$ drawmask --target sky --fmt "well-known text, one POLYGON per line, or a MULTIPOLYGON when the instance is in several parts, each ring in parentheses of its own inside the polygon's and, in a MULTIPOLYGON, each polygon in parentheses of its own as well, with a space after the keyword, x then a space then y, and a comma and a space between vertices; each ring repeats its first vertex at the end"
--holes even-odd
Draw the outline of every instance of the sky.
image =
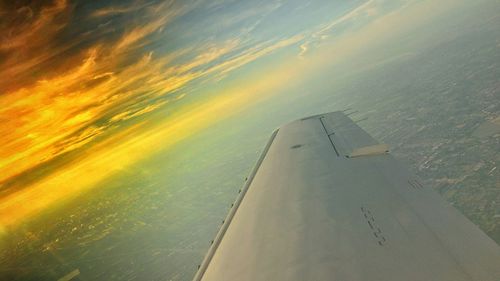
MULTIPOLYGON (((0 232, 5 232, 49 209, 98 187, 100 183, 125 167, 135 164, 158 151, 172 147, 190 136, 286 90, 295 81, 323 73, 324 66, 355 58, 356 50, 375 46, 428 18, 438 17, 452 5, 466 5, 459 1, 377 1, 140 1, 57 1, 5 1, 0 4, 0 122, 0 232)), ((363 62, 364 67, 370 67, 370 63, 363 62)))

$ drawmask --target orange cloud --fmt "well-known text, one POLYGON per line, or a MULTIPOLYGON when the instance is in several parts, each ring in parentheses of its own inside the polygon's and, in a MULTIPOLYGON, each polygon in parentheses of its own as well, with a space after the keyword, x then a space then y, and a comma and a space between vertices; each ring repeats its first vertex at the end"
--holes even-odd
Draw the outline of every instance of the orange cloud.
POLYGON ((99 9, 91 13, 91 17, 104 17, 111 16, 119 14, 124 14, 134 12, 143 9, 143 8, 151 5, 153 3, 144 3, 140 4, 123 6, 112 6, 99 9))
POLYGON ((3 15, 7 17, 7 29, 2 32, 0 43, 0 50, 8 50, 18 48, 25 48, 34 44, 40 44, 47 41, 50 38, 65 25, 65 22, 57 22, 56 17, 67 10, 67 0, 59 0, 54 2, 52 6, 45 7, 40 10, 37 16, 35 16, 33 11, 28 5, 17 9, 14 13, 14 16, 10 16, 7 12, 3 15))
POLYGON ((70 13, 70 9, 66 0, 59 0, 47 5, 38 7, 36 4, 29 6, 22 6, 18 7, 13 3, 7 4, 15 6, 10 9, 3 10, 1 14, 2 20, 0 27, 0 75, 2 78, 0 81, 0 93, 1 93, 24 86, 28 82, 34 82, 35 67, 45 62, 54 56, 68 48, 70 46, 53 46, 53 40, 66 26, 68 22, 70 13))

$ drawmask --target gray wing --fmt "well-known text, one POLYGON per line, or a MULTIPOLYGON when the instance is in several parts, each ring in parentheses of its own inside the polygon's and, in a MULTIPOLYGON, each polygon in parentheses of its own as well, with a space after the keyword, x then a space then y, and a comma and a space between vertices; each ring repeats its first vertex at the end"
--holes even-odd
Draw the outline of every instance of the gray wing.
POLYGON ((431 189, 426 188, 381 146, 342 112, 335 112, 302 119, 283 126, 274 134, 213 243, 194 280, 218 281, 231 280, 356 280, 360 281, 389 280, 476 280, 481 281, 500 280, 500 247, 431 189))

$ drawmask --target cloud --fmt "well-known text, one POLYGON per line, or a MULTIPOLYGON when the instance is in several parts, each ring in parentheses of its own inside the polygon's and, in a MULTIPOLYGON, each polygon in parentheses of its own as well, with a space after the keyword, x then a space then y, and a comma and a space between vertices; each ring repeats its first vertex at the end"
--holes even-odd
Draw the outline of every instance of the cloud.
POLYGON ((303 58, 303 57, 308 50, 309 46, 309 42, 305 42, 299 46, 300 50, 300 51, 298 55, 299 58, 303 58))
POLYGON ((104 126, 96 127, 98 126, 91 126, 84 128, 81 132, 77 132, 71 136, 68 137, 59 142, 56 142, 54 145, 55 150, 52 156, 54 157, 79 148, 92 141, 97 137, 103 134, 108 127, 104 126))
POLYGON ((116 50, 122 50, 152 34, 157 31, 170 21, 174 17, 176 13, 172 12, 172 13, 167 14, 160 17, 151 22, 141 26, 133 28, 132 30, 127 32, 120 40, 116 45, 116 50))
POLYGON ((12 3, 13 7, 3 7, 2 22, 0 26, 0 76, 4 78, 0 80, 0 91, 4 93, 9 90, 33 81, 32 77, 36 66, 41 64, 65 50, 68 46, 53 46, 55 37, 67 26, 70 14, 70 9, 67 2, 63 0, 59 0, 48 4, 42 1, 29 5, 18 7, 12 3))
POLYGON ((154 111, 169 102, 167 101, 162 101, 155 104, 150 104, 143 108, 134 111, 132 110, 121 112, 117 114, 110 119, 110 121, 114 122, 123 121, 136 117, 143 115, 150 112, 154 111))
POLYGON ((317 31, 313 33, 312 37, 317 38, 322 38, 335 27, 341 24, 349 21, 354 20, 358 17, 363 13, 370 15, 375 15, 377 9, 375 5, 377 1, 373 0, 369 0, 353 9, 345 14, 339 18, 337 18, 332 21, 321 27, 317 31))
POLYGON ((363 14, 368 16, 373 17, 377 14, 377 8, 375 0, 369 0, 349 11, 340 17, 336 18, 329 22, 321 25, 312 30, 306 41, 300 46, 301 50, 298 56, 303 58, 306 52, 310 49, 310 45, 326 39, 329 37, 329 33, 335 28, 339 26, 355 20, 363 14))
POLYGON ((260 58, 268 55, 280 49, 282 49, 301 42, 304 38, 303 34, 300 34, 284 39, 260 44, 252 48, 247 49, 240 54, 221 63, 213 67, 206 72, 209 73, 216 73, 216 80, 220 79, 229 73, 247 64, 260 58))
POLYGON ((35 13, 31 7, 27 6, 23 6, 17 9, 12 13, 7 12, 3 15, 6 27, 2 31, 0 43, 0 50, 10 50, 18 48, 25 48, 33 44, 41 44, 48 41, 55 33, 65 26, 65 21, 60 21, 56 18, 66 12, 68 12, 66 0, 58 0, 51 5, 45 6, 35 13))
POLYGON ((92 17, 106 17, 129 13, 136 12, 143 9, 144 8, 149 6, 152 5, 152 2, 145 2, 147 3, 142 3, 129 5, 115 6, 110 6, 96 10, 89 15, 92 17))

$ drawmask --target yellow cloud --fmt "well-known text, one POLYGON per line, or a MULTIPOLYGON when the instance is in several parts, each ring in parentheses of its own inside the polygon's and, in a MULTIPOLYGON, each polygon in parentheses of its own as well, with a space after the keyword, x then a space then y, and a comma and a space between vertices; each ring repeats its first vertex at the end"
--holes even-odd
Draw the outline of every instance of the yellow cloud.
POLYGON ((152 104, 145 107, 139 110, 133 111, 132 110, 128 111, 122 112, 112 117, 110 120, 114 122, 127 120, 132 118, 137 117, 142 115, 153 111, 161 107, 167 103, 169 102, 167 101, 162 101, 155 104, 152 104))

